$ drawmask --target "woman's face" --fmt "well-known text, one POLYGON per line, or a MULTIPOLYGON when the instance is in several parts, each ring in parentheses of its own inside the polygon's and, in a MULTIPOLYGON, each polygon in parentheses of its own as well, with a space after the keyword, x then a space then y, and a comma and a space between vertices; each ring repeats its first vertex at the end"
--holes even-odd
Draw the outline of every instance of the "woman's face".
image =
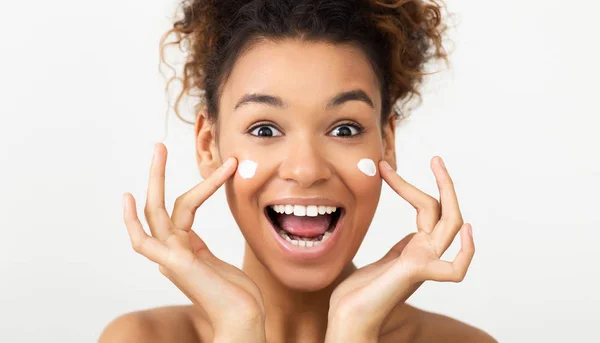
POLYGON ((277 279, 290 288, 308 291, 322 289, 333 282, 355 255, 370 225, 379 200, 382 182, 379 173, 369 176, 369 161, 360 162, 366 172, 359 170, 358 162, 364 159, 372 160, 375 165, 384 158, 394 165, 393 121, 380 123, 381 103, 378 81, 364 53, 352 46, 287 40, 280 42, 262 41, 239 58, 225 84, 219 101, 218 134, 212 136, 217 144, 211 144, 212 154, 199 154, 201 167, 216 166, 231 155, 255 168, 254 176, 244 175, 242 165, 226 185, 226 194, 233 215, 254 255, 277 279), (284 229, 289 241, 277 232, 284 229))

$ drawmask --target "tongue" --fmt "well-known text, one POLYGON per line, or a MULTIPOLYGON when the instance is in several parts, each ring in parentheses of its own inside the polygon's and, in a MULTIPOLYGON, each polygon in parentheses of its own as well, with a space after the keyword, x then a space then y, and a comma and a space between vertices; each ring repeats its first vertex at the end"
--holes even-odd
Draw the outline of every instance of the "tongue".
POLYGON ((319 215, 315 217, 304 216, 302 217, 291 215, 279 214, 277 219, 282 229, 294 235, 304 237, 311 237, 318 236, 325 233, 328 228, 331 221, 331 214, 319 215))

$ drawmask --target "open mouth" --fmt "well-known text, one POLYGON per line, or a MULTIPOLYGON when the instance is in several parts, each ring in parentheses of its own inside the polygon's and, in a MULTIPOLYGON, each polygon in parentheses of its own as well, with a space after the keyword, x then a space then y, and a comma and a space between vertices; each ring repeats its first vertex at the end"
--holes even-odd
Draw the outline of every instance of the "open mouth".
POLYGON ((276 232, 284 239, 291 244, 296 246, 308 248, 322 244, 327 241, 336 228, 338 223, 344 212, 344 208, 332 206, 310 205, 306 206, 302 205, 289 205, 271 205, 266 207, 265 213, 276 232))

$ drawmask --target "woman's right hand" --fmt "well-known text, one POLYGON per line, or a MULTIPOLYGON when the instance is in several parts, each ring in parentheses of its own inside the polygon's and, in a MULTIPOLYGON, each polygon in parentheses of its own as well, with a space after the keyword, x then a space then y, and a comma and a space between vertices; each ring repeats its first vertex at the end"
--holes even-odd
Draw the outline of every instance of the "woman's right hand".
POLYGON ((256 284, 241 270, 219 259, 212 254, 203 241, 192 229, 195 213, 201 204, 235 173, 237 166, 237 160, 231 157, 209 177, 176 199, 171 217, 166 211, 164 197, 165 169, 167 154, 166 146, 157 142, 152 163, 146 204, 144 213, 150 228, 151 236, 146 233, 137 215, 135 200, 130 193, 123 194, 124 208, 124 219, 133 248, 137 252, 158 264, 160 272, 170 280, 195 304, 204 312, 211 324, 216 336, 221 332, 230 332, 234 327, 245 332, 264 325, 265 314, 262 294, 256 284))

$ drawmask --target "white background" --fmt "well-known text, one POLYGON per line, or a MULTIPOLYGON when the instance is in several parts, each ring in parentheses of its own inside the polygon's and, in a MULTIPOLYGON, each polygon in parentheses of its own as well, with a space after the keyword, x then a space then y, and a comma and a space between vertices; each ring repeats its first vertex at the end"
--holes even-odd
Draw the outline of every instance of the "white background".
MULTIPOLYGON (((486 330, 502 342, 600 342, 598 243, 600 236, 598 213, 600 188, 598 83, 600 79, 597 17, 600 7, 595 1, 448 1, 449 9, 456 14, 451 69, 431 79, 422 104, 397 132, 399 171, 409 182, 437 197, 437 188, 428 162, 436 154, 442 155, 454 179, 465 220, 472 223, 477 252, 466 279, 461 284, 427 283, 408 301, 419 307, 449 315, 486 330)), ((135 195, 141 217, 153 144, 163 139, 167 105, 158 68, 158 40, 170 23, 174 2, 131 0, 81 1, 1 1, 0 6, 0 342, 95 342, 106 323, 125 312, 158 306, 187 303, 186 297, 158 272, 158 267, 132 251, 122 219, 121 194, 127 190, 135 195)), ((415 226, 415 211, 386 186, 373 224, 355 260, 360 267, 378 258, 415 226)), ((217 256, 240 267, 243 243, 221 190, 199 210, 196 228, 217 256)), ((200 181, 195 162, 192 127, 170 115, 168 133, 167 203, 170 209, 176 197, 200 181)), ((445 257, 452 258, 459 247, 456 241, 445 257)))

